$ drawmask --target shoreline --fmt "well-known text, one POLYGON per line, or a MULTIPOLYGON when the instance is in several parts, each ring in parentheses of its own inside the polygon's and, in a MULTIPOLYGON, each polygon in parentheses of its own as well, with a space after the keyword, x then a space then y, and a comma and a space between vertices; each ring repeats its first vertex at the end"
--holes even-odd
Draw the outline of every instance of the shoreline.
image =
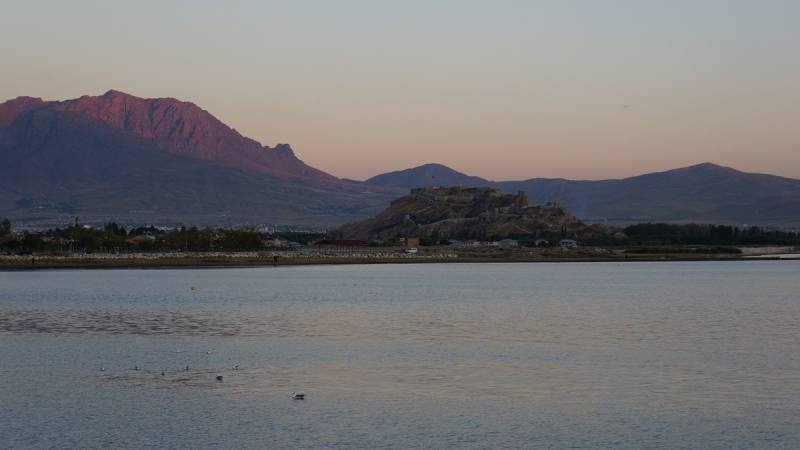
POLYGON ((748 255, 678 255, 643 256, 635 255, 627 259, 623 257, 555 257, 539 258, 434 257, 430 256, 383 258, 358 257, 284 258, 278 261, 264 258, 208 258, 200 260, 180 260, 183 258, 102 259, 89 260, 78 258, 62 259, 58 261, 37 260, 35 264, 27 263, 0 263, 0 272, 11 271, 64 270, 74 269, 85 270, 140 269, 154 270, 163 269, 201 269, 283 267, 329 265, 370 265, 393 264, 442 264, 446 263, 465 264, 506 263, 591 263, 614 262, 618 263, 667 262, 748 261, 790 261, 800 259, 781 257, 782 254, 748 255))

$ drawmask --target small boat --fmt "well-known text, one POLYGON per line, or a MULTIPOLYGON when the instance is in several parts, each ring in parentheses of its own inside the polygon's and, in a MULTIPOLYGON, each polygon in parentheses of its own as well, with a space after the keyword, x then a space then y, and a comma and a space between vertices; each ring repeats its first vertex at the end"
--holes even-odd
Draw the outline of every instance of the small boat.
POLYGON ((216 380, 219 381, 223 381, 223 376, 219 375, 217 377, 216 375, 216 380))
POLYGON ((292 398, 296 400, 304 400, 306 394, 301 394, 294 392, 293 391, 293 396, 292 398))

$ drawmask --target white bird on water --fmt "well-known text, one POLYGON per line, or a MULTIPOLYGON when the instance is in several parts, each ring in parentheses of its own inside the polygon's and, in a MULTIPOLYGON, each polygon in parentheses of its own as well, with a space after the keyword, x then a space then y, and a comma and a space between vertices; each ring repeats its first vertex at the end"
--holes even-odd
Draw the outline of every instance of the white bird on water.
POLYGON ((293 396, 292 398, 296 400, 304 400, 306 394, 298 394, 297 392, 293 392, 293 396))

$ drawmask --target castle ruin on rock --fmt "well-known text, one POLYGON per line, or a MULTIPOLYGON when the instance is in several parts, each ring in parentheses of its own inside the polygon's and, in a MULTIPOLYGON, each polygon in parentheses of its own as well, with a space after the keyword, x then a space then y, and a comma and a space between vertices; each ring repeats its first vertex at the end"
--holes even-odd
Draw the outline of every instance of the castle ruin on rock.
POLYGON ((440 236, 454 235, 464 231, 472 232, 479 231, 488 235, 531 234, 543 231, 559 232, 563 230, 580 231, 587 227, 562 206, 552 201, 540 206, 531 206, 525 192, 521 191, 516 195, 502 193, 496 188, 471 188, 459 187, 425 187, 412 189, 409 195, 393 201, 387 209, 374 218, 343 225, 338 230, 348 238, 369 240, 386 238, 397 235, 430 235, 437 231, 440 236))

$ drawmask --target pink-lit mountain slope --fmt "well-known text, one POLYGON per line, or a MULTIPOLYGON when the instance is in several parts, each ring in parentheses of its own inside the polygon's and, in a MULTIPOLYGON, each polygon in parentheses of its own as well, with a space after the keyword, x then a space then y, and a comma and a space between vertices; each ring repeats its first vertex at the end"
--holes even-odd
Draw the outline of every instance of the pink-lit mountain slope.
POLYGON ((103 121, 115 128, 135 134, 154 144, 163 151, 189 156, 241 168, 253 172, 289 177, 300 176, 315 180, 337 182, 338 178, 307 165, 297 158, 288 144, 279 144, 273 148, 262 145, 256 141, 245 137, 193 103, 185 102, 170 98, 144 99, 110 89, 103 96, 84 96, 77 99, 58 102, 46 102, 36 98, 20 97, 0 105, 0 127, 9 126, 20 114, 36 109, 46 109, 83 114, 89 117, 103 121))
POLYGON ((79 215, 87 220, 147 221, 153 223, 170 221, 194 224, 265 223, 333 226, 377 213, 406 190, 350 184, 307 165, 295 157, 287 144, 270 149, 242 136, 193 104, 170 99, 142 99, 110 90, 106 95, 61 102, 45 102, 37 98, 22 97, 0 104, 0 217, 20 221, 44 222, 79 215))

